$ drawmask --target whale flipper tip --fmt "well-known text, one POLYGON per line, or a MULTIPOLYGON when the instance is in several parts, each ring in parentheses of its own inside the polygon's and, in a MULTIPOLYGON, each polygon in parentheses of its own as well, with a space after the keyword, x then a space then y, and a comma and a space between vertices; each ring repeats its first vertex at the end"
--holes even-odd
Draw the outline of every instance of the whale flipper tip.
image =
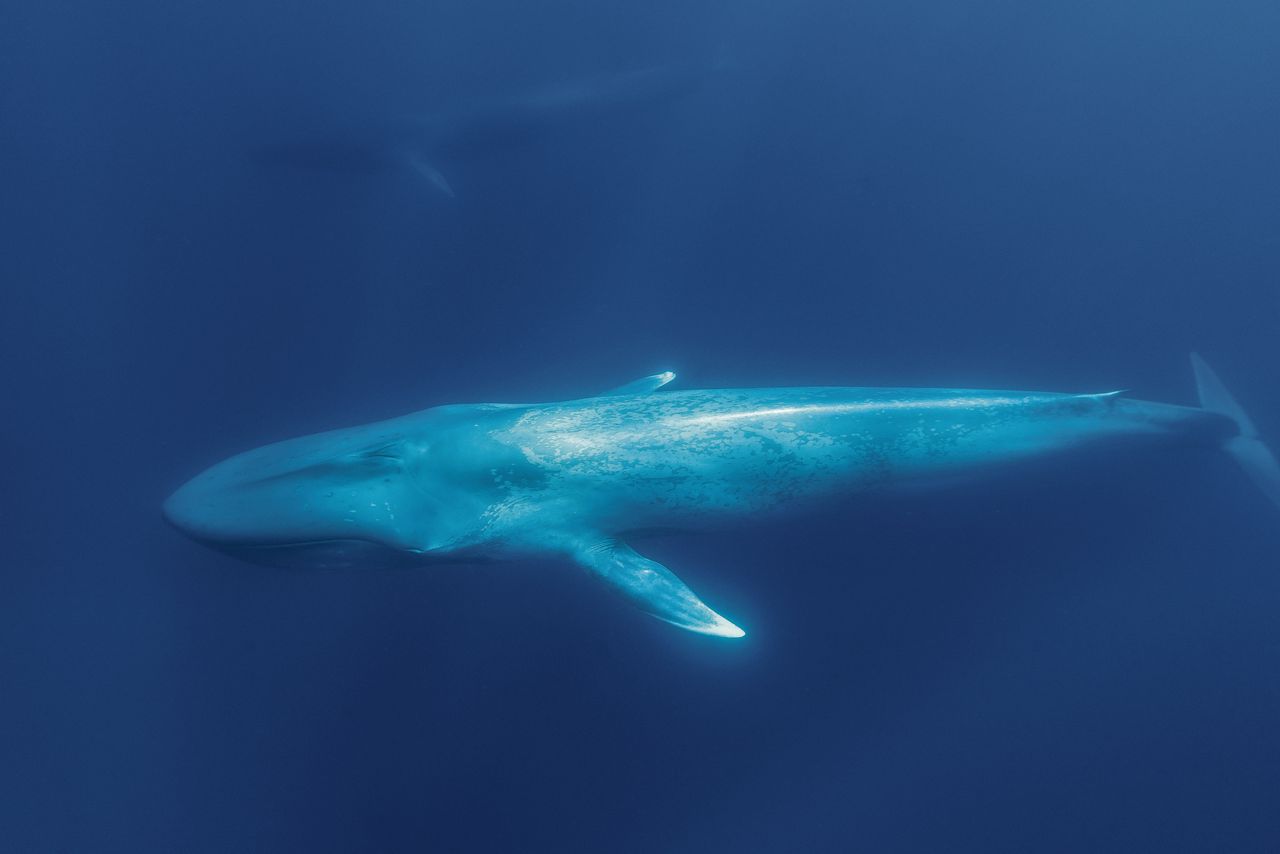
POLYGON ((745 631, 738 626, 724 618, 717 615, 717 621, 713 629, 705 633, 712 635, 729 638, 740 638, 745 636, 745 631))

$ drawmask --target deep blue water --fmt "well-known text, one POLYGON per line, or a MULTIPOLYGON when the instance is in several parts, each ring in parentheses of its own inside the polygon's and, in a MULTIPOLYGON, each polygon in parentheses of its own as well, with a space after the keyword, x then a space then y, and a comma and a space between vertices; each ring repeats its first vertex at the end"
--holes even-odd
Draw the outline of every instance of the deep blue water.
POLYGON ((250 566, 195 546, 162 522, 160 501, 194 472, 230 453, 277 439, 457 401, 548 400, 585 395, 669 367, 684 385, 921 385, 1091 391, 1126 388, 1140 398, 1192 403, 1188 351, 1205 353, 1274 443, 1280 444, 1280 6, 1272 2, 581 2, 40 2, 0 6, 0 342, 5 460, 0 618, 0 850, 18 852, 456 851, 641 852, 1280 851, 1280 517, 1223 455, 1171 448, 1075 460, 960 490, 850 507, 738 533, 654 540, 645 547, 750 632, 742 642, 709 641, 642 616, 556 562, 311 574, 250 566), (457 116, 559 83, 676 65, 704 70, 664 95, 454 140, 443 162, 454 200, 370 155, 411 116, 457 116))

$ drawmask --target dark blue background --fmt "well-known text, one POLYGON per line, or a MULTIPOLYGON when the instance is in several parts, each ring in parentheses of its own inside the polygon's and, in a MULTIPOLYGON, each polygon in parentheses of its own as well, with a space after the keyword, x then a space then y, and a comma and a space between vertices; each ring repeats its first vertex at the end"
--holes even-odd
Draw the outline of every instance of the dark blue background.
POLYGON ((0 585, 0 848, 13 852, 446 851, 1273 851, 1280 847, 1280 518, 1222 455, 1169 448, 1089 458, 953 493, 834 509, 827 518, 643 545, 751 633, 740 643, 698 638, 635 613, 558 563, 317 574, 255 568, 201 549, 163 525, 158 505, 177 484, 220 457, 270 440, 450 402, 581 396, 666 367, 686 386, 842 384, 1133 390, 1139 398, 1191 402, 1188 350, 1204 352, 1273 440, 1280 444, 1280 6, 1272 2, 628 2, 30 2, 0 7, 0 250, 4 554, 0 585), (256 146, 329 127, 358 128, 618 69, 719 58, 727 68, 685 97, 549 129, 525 147, 450 164, 453 203, 392 172, 366 175, 271 169, 250 156, 256 146))

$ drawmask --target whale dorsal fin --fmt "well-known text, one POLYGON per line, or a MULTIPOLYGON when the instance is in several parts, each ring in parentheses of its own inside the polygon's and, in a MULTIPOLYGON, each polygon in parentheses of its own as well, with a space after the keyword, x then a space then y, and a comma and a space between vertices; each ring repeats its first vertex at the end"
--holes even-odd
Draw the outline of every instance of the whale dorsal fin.
POLYGON ((640 555, 625 544, 611 539, 601 539, 594 541, 584 541, 572 550, 573 559, 609 584, 638 608, 658 618, 690 631, 722 637, 743 637, 744 631, 706 606, 677 576, 661 564, 640 555))
POLYGON ((600 396, 617 396, 646 394, 657 390, 676 378, 675 372, 666 371, 656 374, 647 376, 606 391, 600 396))

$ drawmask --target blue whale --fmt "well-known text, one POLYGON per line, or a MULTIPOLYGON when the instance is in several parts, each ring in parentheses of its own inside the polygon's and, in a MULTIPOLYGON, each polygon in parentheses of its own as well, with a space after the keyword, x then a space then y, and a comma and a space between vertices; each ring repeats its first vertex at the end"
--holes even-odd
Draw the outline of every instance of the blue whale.
POLYGON ((645 530, 704 528, 844 495, 981 475, 1002 466, 1126 437, 1167 437, 1222 446, 1279 507, 1280 468, 1247 416, 1204 362, 1193 355, 1201 408, 1130 400, 1118 393, 1082 394, 946 389, 854 388, 792 388, 659 391, 675 376, 668 372, 644 378, 599 396, 557 403, 445 405, 386 421, 284 441, 242 453, 212 467, 177 490, 164 504, 165 515, 176 527, 200 542, 255 562, 320 568, 404 565, 562 555, 598 576, 646 612, 690 631, 736 638, 745 632, 712 610, 666 567, 635 552, 624 540, 645 530))

